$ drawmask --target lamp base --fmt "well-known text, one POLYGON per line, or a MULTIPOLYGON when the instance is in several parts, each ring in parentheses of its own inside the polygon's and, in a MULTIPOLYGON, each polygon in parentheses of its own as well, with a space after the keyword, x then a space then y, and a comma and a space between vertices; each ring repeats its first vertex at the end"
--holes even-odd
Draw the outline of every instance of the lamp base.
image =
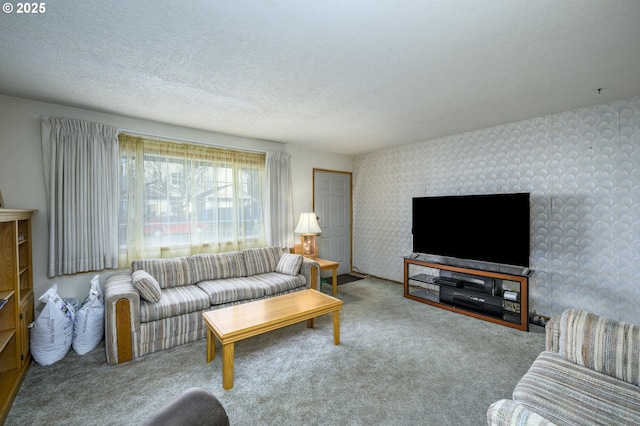
POLYGON ((305 257, 312 258, 316 258, 318 254, 317 252, 316 239, 316 234, 301 234, 301 246, 302 252, 301 254, 305 257))

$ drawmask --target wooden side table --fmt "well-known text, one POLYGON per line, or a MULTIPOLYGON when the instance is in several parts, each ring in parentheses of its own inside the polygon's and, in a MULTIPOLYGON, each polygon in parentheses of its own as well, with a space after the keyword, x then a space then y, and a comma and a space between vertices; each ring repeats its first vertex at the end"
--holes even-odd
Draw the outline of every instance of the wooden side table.
POLYGON ((339 263, 334 261, 317 258, 313 258, 318 263, 320 267, 320 271, 331 270, 332 272, 332 295, 337 297, 337 270, 339 266, 339 263))

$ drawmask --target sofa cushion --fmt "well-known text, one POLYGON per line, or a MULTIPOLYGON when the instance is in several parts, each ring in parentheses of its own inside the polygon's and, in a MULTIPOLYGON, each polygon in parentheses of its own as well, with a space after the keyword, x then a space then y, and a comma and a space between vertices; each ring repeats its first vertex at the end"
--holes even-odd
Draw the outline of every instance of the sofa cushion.
POLYGON ((144 270, 138 270, 131 273, 133 287, 139 291, 140 295, 145 301, 154 303, 159 301, 161 296, 161 289, 159 284, 156 279, 144 270))
POLYGON ((132 261, 132 271, 144 270, 153 276, 157 281, 162 289, 167 288, 194 284, 195 282, 192 275, 188 257, 180 257, 176 258, 152 259, 141 259, 132 261))
POLYGON ((143 323, 207 309, 210 305, 209 296, 194 284, 190 286, 185 286, 163 289, 159 301, 155 303, 150 303, 145 301, 141 301, 140 308, 140 318, 143 323))
POLYGON ((640 424, 640 387, 631 384, 568 361, 555 353, 546 351, 541 353, 514 389, 513 399, 526 405, 532 410, 556 424, 563 425, 571 424, 590 425, 600 424, 615 425, 640 424))
POLYGON ((202 281, 246 276, 247 274, 243 254, 238 251, 232 251, 230 252, 216 253, 198 254, 191 256, 190 261, 192 268, 192 272, 196 283, 202 281))
POLYGON ((559 354, 567 360, 609 375, 633 384, 640 387, 640 325, 633 325, 621 322, 576 309, 568 309, 560 316, 560 331, 559 354))
POLYGON ((210 305, 216 305, 243 300, 264 298, 265 294, 265 290, 254 278, 239 277, 235 278, 228 278, 224 279, 203 281, 197 284, 202 291, 208 295, 210 305))
POLYGON ((306 278, 302 275, 290 275, 277 272, 268 273, 251 276, 250 279, 264 289, 265 296, 271 296, 290 291, 294 289, 306 286, 306 278))
MULTIPOLYGON (((140 323, 139 329, 136 333, 136 345, 132 347, 134 359, 144 355, 171 348, 206 337, 206 327, 203 316, 203 311, 196 311, 186 314, 173 316, 153 321, 140 323)), ((144 376, 138 379, 144 380, 144 376)))
POLYGON ((303 258, 301 255, 297 254, 286 253, 282 253, 280 260, 279 260, 275 269, 275 272, 291 275, 298 275, 302 266, 303 258))
POLYGON ((278 262, 282 254, 282 250, 277 247, 267 247, 265 248, 256 248, 244 249, 242 252, 244 258, 247 271, 247 276, 266 273, 275 271, 278 262))

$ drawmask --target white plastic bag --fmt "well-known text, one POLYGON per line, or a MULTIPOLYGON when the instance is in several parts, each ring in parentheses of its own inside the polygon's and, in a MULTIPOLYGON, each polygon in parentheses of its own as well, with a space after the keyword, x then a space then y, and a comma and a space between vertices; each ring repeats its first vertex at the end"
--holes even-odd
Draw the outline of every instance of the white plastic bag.
MULTIPOLYGON (((104 304, 104 299, 103 292, 99 283, 99 276, 98 274, 94 276, 90 282, 90 291, 93 290, 97 291, 98 296, 99 301, 100 299, 101 304, 104 304)), ((87 296, 87 297, 83 303, 83 304, 86 303, 89 296, 87 296)))
POLYGON ((67 353, 71 347, 72 341, 74 318, 74 313, 73 309, 69 307, 57 293, 57 284, 53 284, 51 288, 38 299, 46 305, 34 323, 30 333, 30 348, 32 356, 37 363, 43 366, 50 365, 62 359, 67 353))
POLYGON ((102 339, 104 335, 104 308, 102 300, 102 293, 99 282, 99 277, 97 274, 91 281, 89 294, 76 314, 73 329, 73 339, 72 346, 74 350, 79 356, 88 353, 96 347, 102 339))

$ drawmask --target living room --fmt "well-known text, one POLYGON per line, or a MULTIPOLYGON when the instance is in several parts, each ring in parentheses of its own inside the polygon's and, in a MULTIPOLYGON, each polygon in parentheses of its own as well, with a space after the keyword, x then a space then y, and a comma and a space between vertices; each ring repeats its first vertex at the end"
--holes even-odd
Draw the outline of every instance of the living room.
MULTIPOLYGON (((593 46, 594 63, 606 64, 589 73, 569 75, 576 70, 565 63, 546 63, 552 71, 537 77, 523 71, 531 63, 523 60, 512 66, 512 73, 529 75, 530 81, 507 80, 485 87, 480 65, 455 70, 456 77, 469 73, 480 76, 462 90, 449 85, 450 100, 443 102, 441 89, 422 86, 415 97, 429 98, 433 92, 444 108, 430 107, 436 118, 427 122, 427 110, 419 110, 420 117, 411 121, 416 128, 446 123, 447 129, 416 139, 413 133, 388 137, 404 143, 383 145, 351 129, 342 131, 353 143, 341 139, 333 145, 320 137, 309 136, 303 144, 294 142, 299 135, 277 138, 278 131, 250 137, 255 131, 234 133, 227 123, 217 123, 219 131, 197 126, 194 118, 204 112, 188 111, 181 126, 175 114, 163 114, 167 119, 143 118, 139 111, 119 113, 118 100, 108 97, 94 104, 86 88, 78 91, 89 95, 65 98, 67 88, 43 94, 24 89, 25 83, 15 79, 21 70, 7 67, 0 77, 0 190, 6 207, 37 209, 33 219, 33 282, 36 301, 54 281, 63 297, 84 298, 92 275, 99 272, 102 283, 112 271, 106 270, 51 278, 47 277, 48 233, 40 121, 44 117, 62 117, 105 124, 122 129, 176 140, 261 151, 282 151, 290 154, 294 216, 313 209, 313 169, 322 169, 353 173, 353 246, 351 264, 355 270, 396 283, 403 282, 403 257, 411 254, 411 198, 417 196, 522 192, 531 193, 531 255, 530 306, 538 313, 550 317, 570 308, 581 308, 621 321, 640 325, 640 312, 635 301, 640 299, 640 224, 640 184, 640 83, 635 75, 640 57, 637 28, 623 26, 639 14, 636 2, 622 3, 591 23, 594 31, 611 32, 611 40, 598 45, 595 35, 584 45, 593 46), (571 108, 552 102, 559 86, 573 85, 574 92, 582 92, 571 108), (489 92, 504 88, 511 89, 494 95, 489 92), (474 113, 490 120, 473 119, 474 113), (524 108, 530 102, 536 109, 524 108)), ((322 125, 321 105, 315 110, 290 93, 288 98, 301 113, 288 112, 293 121, 312 117, 317 123, 303 122, 309 134, 322 125)), ((252 110, 238 98, 235 103, 216 93, 223 106, 218 114, 247 127, 252 126, 224 109, 252 110)), ((609 8, 608 2, 593 2, 571 13, 595 19, 594 10, 609 8)), ((391 109, 416 102, 405 85, 397 83, 404 97, 392 98, 391 109)), ((47 61, 55 59, 44 55, 26 61, 44 75, 47 61)), ((2 58, 30 57, 6 44, 2 49, 2 58)), ((386 134, 385 122, 367 122, 367 132, 386 134)), ((342 112, 348 121, 359 122, 363 106, 342 112)), ((84 61, 90 45, 79 43, 78 66, 84 61)), ((284 113, 270 127, 289 130, 284 113)), ((384 44, 381 51, 400 61, 405 58, 384 44)), ((552 35, 535 40, 567 47, 552 35)), ((382 93, 395 90, 381 79, 375 89, 382 93)), ((566 62, 587 56, 584 48, 575 50, 566 62)), ((106 83, 116 78, 99 73, 93 83, 106 83)), ((148 109, 157 109, 152 98, 139 101, 148 109)), ((500 46, 512 52, 524 46, 506 43, 500 46)), ((54 15, 58 3, 47 3, 49 15, 54 15)), ((387 113, 386 122, 394 122, 400 113, 387 113)), ((259 22, 258 12, 249 13, 249 22, 259 22)), ((426 67, 427 59, 405 62, 426 67)), ((32 26, 45 16, 30 16, 32 26)), ((384 96, 369 104, 374 111, 384 96)), ((387 31, 398 28, 384 26, 383 18, 377 23, 387 31)), ((310 99, 317 97, 309 84, 308 91, 310 99)), ((361 98, 372 96, 359 87, 361 98)), ((400 82, 404 75, 395 73, 392 78, 400 82)), ((359 65, 377 68, 378 62, 359 65)), ((21 17, 5 14, 1 20, 21 17)), ((34 85, 57 86, 47 81, 34 85)), ((274 92, 263 93, 269 102, 274 92)), ((100 20, 109 15, 100 9, 100 20)), ((137 82, 144 89, 148 80, 137 82)), ((330 82, 317 80, 320 87, 330 82)))

